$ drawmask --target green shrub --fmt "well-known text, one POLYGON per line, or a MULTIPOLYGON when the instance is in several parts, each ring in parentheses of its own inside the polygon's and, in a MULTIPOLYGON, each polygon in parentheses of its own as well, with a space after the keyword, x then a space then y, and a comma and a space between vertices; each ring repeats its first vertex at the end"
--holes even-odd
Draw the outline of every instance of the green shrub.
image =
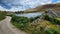
POLYGON ((45 30, 45 34, 58 34, 58 32, 56 30, 48 28, 48 29, 45 30))
POLYGON ((32 30, 32 25, 30 28, 30 22, 34 21, 36 18, 31 18, 23 17, 19 16, 21 17, 13 15, 10 17, 12 17, 11 21, 13 25, 17 27, 19 29, 21 29, 28 32, 28 31, 31 32, 31 34, 34 34, 32 33, 37 34, 40 34, 40 27, 35 27, 34 29, 34 26, 32 30), (30 30, 31 31, 29 31, 29 30, 30 30))
POLYGON ((52 17, 50 17, 47 15, 45 15, 45 20, 47 20, 55 24, 59 24, 60 26, 60 21, 52 17))
POLYGON ((26 28, 26 26, 29 21, 30 20, 26 17, 24 17, 12 16, 12 21, 11 19, 12 24, 16 26, 18 28, 26 28))
POLYGON ((0 12, 0 20, 4 19, 6 15, 6 13, 1 11, 0 12))

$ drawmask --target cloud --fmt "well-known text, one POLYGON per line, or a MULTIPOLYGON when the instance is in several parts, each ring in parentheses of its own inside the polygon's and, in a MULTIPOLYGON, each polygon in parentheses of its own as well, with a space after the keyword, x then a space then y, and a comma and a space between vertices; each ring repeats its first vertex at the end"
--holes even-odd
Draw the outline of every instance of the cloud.
POLYGON ((25 0, 21 2, 23 5, 29 5, 29 7, 32 7, 30 8, 35 7, 38 5, 48 4, 52 2, 51 0, 32 0, 34 1, 30 0, 25 0))
POLYGON ((24 10, 26 10, 21 8, 23 7, 19 8, 13 7, 12 8, 8 10, 9 9, 4 8, 1 6, 0 5, 0 10, 3 11, 14 11, 12 12, 24 10))
POLYGON ((48 4, 52 3, 52 0, 0 0, 0 5, 3 6, 1 7, 0 10, 18 11, 18 10, 21 11, 21 10, 24 10, 29 8, 34 8, 39 5, 48 4), (2 4, 2 5, 1 4, 2 4), (3 7, 3 8, 2 7, 3 7), (1 9, 2 8, 2 9, 1 9))

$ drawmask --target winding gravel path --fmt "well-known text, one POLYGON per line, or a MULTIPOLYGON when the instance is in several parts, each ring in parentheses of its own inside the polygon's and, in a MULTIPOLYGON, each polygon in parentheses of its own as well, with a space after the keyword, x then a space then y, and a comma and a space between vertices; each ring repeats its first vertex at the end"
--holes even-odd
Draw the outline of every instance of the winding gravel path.
POLYGON ((6 17, 6 18, 0 22, 0 34, 28 34, 26 32, 19 30, 16 28, 10 23, 11 17, 7 16, 6 17))
POLYGON ((3 34, 2 30, 0 30, 0 34, 3 34))

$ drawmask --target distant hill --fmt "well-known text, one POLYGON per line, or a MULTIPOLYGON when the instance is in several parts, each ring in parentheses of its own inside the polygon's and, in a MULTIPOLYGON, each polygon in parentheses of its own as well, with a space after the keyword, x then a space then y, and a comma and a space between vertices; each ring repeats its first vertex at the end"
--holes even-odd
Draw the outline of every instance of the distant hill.
POLYGON ((55 3, 57 4, 49 4, 38 6, 36 8, 30 9, 25 10, 25 12, 38 12, 42 10, 54 9, 55 10, 58 12, 60 11, 60 3, 55 3))

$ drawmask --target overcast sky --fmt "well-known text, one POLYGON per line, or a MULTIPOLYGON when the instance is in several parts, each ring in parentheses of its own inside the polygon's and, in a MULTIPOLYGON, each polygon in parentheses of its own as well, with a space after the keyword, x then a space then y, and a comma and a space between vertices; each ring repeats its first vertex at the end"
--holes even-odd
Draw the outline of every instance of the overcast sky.
POLYGON ((37 6, 47 4, 53 3, 57 3, 60 2, 60 0, 0 0, 0 10, 4 10, 11 11, 19 11, 24 10, 30 8, 35 8, 37 6))

